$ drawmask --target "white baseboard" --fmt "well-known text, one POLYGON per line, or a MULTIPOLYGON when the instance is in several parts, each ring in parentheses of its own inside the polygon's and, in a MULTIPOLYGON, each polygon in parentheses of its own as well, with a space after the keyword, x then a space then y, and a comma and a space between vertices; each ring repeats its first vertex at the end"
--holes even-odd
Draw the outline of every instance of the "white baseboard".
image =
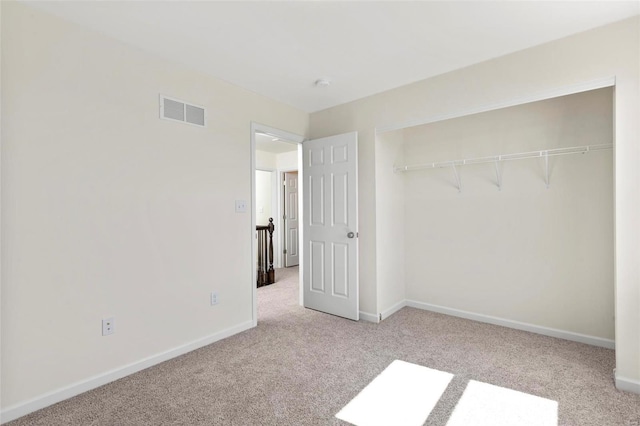
POLYGON ((382 320, 386 319, 392 315, 406 306, 407 306, 407 302, 406 300, 402 300, 389 308, 383 311, 382 311, 380 320, 382 321, 382 320))
POLYGON ((235 326, 180 346, 121 367, 86 379, 47 393, 22 403, 10 406, 0 412, 0 423, 5 423, 90 390, 127 376, 168 360, 208 345, 246 330, 253 327, 252 321, 248 321, 235 326))
POLYGON ((640 381, 620 376, 615 372, 615 385, 618 390, 626 391, 631 393, 640 394, 640 381))
POLYGON ((359 311, 359 319, 365 321, 375 323, 379 323, 380 319, 379 320, 379 315, 368 313, 363 311, 359 311))
POLYGON ((430 304, 411 300, 406 300, 406 306, 444 314, 492 324, 558 338, 592 345, 611 349, 615 349, 615 343, 613 340, 562 330, 545 327, 527 323, 480 314, 430 304))

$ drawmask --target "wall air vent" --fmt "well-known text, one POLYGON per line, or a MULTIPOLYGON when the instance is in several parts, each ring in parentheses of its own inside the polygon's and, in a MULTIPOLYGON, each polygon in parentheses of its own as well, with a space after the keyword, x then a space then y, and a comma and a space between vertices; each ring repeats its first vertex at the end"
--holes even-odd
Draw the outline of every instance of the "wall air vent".
POLYGON ((205 125, 205 109, 202 107, 184 102, 180 100, 162 95, 160 95, 160 118, 163 119, 182 122, 188 124, 204 127, 205 125))

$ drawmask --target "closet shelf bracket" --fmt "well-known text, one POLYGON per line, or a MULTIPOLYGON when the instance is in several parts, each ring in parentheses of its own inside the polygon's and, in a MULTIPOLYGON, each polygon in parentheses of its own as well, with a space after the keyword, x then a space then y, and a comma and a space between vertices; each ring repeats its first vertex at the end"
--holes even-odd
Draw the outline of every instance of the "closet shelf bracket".
POLYGON ((499 156, 495 159, 494 163, 496 175, 497 185, 499 191, 501 191, 502 187, 502 177, 501 172, 499 166, 500 156, 499 156))
POLYGON ((544 151, 544 152, 540 154, 544 156, 545 170, 545 180, 546 188, 549 189, 550 181, 549 159, 549 155, 548 151, 544 151))
POLYGON ((452 162, 451 165, 453 169, 454 175, 455 177, 458 190, 458 192, 462 192, 461 180, 460 179, 459 173, 456 166, 455 162, 452 162))

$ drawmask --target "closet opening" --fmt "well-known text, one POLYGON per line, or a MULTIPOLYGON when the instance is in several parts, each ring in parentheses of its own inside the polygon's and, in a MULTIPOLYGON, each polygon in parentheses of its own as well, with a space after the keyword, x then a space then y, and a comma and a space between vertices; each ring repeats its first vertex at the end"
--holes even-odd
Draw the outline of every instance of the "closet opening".
POLYGON ((450 314, 609 348, 615 348, 614 285, 614 87, 608 86, 545 99, 378 132, 376 140, 376 210, 379 257, 389 260, 378 267, 379 294, 391 295, 401 290, 390 277, 401 277, 408 306, 450 314))

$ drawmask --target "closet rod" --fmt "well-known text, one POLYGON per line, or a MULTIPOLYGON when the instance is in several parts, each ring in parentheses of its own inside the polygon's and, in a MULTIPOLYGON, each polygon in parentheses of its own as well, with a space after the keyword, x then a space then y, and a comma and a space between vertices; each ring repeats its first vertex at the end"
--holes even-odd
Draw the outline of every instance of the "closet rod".
POLYGON ((487 163, 493 163, 501 161, 519 160, 533 158, 542 158, 554 156, 573 154, 583 154, 588 152, 609 149, 613 149, 613 143, 605 144, 552 149, 528 152, 497 155, 439 162, 435 162, 412 165, 398 166, 394 167, 394 172, 401 172, 428 169, 440 168, 465 165, 487 163))

